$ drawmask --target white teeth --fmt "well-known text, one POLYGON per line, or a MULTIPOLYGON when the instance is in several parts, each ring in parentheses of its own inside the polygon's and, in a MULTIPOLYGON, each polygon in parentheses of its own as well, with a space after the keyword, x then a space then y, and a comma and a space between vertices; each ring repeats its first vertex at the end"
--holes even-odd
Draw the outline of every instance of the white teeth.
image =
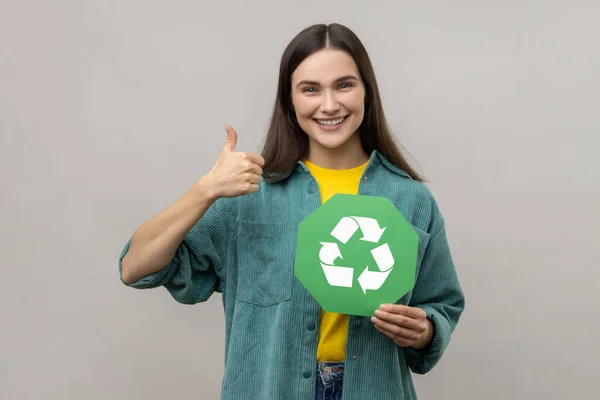
POLYGON ((329 126, 334 126, 340 124, 342 121, 343 123, 344 118, 339 118, 341 119, 333 120, 317 120, 318 123, 322 125, 329 126))

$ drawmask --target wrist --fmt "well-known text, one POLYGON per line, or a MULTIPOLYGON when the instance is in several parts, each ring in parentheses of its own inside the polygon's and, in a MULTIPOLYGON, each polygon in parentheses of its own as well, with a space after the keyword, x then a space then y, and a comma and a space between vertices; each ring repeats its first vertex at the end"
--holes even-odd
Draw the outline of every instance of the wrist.
POLYGON ((213 184, 213 183, 209 175, 205 175, 197 181, 194 185, 188 192, 188 194, 193 200, 198 205, 209 205, 215 202, 220 196, 217 185, 213 184))
POLYGON ((421 338, 414 344, 411 347, 418 350, 422 349, 428 346, 429 346, 433 339, 435 331, 435 327, 432 321, 428 318, 427 321, 427 327, 421 338))

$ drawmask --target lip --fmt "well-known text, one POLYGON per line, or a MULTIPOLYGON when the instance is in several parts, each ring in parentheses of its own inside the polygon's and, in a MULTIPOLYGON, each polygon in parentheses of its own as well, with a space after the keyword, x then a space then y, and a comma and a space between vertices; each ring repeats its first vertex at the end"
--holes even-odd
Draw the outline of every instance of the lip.
MULTIPOLYGON (((344 120, 339 124, 334 126, 325 126, 320 124, 315 120, 317 119, 313 119, 313 121, 322 131, 327 132, 335 132, 339 130, 344 126, 347 121, 349 115, 345 115, 347 116, 344 116, 344 120)), ((338 118, 334 118, 334 119, 338 119, 339 117, 338 118)))

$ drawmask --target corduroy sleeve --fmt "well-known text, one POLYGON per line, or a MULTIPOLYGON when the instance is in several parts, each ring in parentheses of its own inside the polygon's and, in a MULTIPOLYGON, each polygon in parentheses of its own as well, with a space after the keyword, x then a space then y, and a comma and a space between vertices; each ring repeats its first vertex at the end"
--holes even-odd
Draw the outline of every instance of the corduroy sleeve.
MULTIPOLYGON (((205 301, 216 291, 221 293, 226 271, 228 236, 228 228, 227 215, 221 198, 212 205, 194 227, 187 233, 170 263, 161 270, 142 278, 128 286, 140 289, 155 288, 163 285, 176 301, 185 304, 193 304, 205 301)), ((128 250, 131 242, 131 237, 123 249, 119 259, 119 272, 122 282, 122 261, 128 250)))
POLYGON ((435 332, 431 343, 423 349, 404 348, 405 356, 409 367, 414 373, 421 374, 427 373, 439 362, 451 339, 451 335, 457 324, 464 309, 465 303, 464 295, 456 272, 448 242, 444 223, 442 217, 438 214, 434 220, 434 228, 424 255, 417 279, 409 305, 423 309, 435 327, 435 332))

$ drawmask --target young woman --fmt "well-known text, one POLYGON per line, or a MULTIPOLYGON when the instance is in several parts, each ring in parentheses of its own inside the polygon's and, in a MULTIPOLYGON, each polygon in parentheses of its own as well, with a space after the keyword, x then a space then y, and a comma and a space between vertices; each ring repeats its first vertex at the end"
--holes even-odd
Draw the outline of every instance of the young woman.
POLYGON ((355 34, 343 25, 313 25, 297 35, 285 50, 281 62, 277 97, 262 156, 236 151, 237 133, 228 125, 226 142, 212 170, 198 180, 178 201, 139 227, 123 250, 119 265, 122 282, 136 288, 165 287, 180 303, 191 304, 205 301, 215 292, 222 292, 226 325, 226 358, 221 397, 226 400, 341 399, 350 400, 404 400, 417 399, 410 372, 423 374, 431 370, 440 359, 464 308, 464 299, 446 238, 444 220, 431 194, 397 148, 386 123, 375 77, 367 52, 355 34), (337 192, 387 197, 413 226, 419 237, 417 274, 414 288, 394 304, 383 304, 371 318, 325 312, 293 275, 298 224, 337 192))

